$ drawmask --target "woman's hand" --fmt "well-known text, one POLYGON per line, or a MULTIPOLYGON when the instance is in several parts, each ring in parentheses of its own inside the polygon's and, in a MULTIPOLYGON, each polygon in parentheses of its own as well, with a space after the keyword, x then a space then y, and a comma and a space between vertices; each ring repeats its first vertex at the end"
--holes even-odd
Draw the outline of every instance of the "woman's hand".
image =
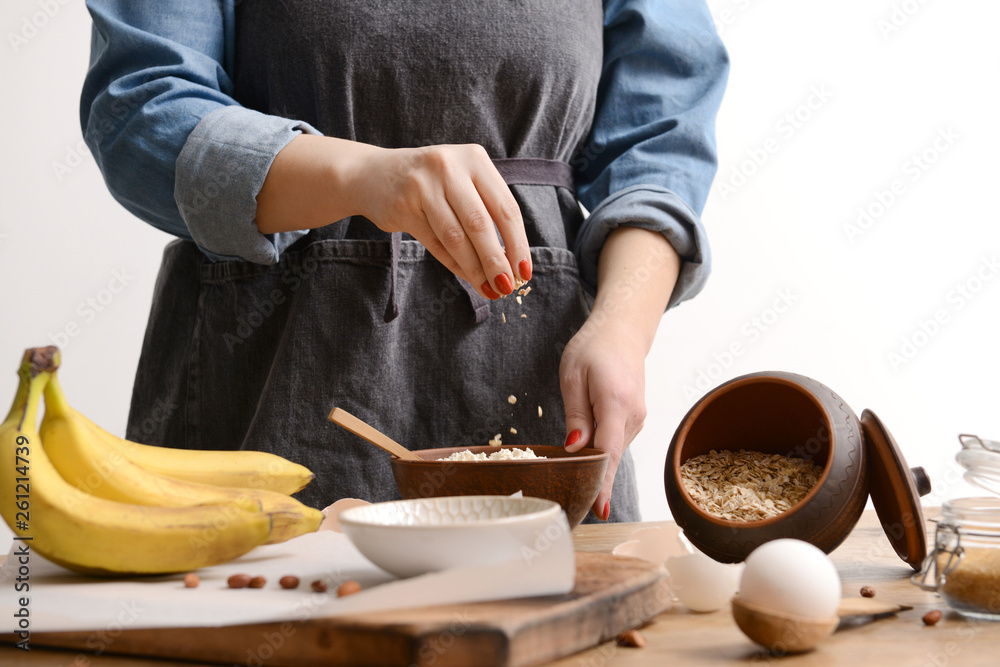
POLYGON ((262 233, 318 227, 354 215, 363 215, 384 231, 408 233, 423 244, 444 266, 477 288, 487 298, 495 299, 513 292, 516 277, 525 281, 531 278, 531 260, 522 217, 516 200, 484 149, 478 145, 440 145, 417 148, 389 149, 327 137, 299 135, 277 154, 258 197, 257 226, 262 233))
POLYGON ((646 416, 644 362, 647 350, 634 331, 622 330, 614 318, 597 316, 592 315, 575 335, 564 350, 560 366, 560 382, 565 408, 567 429, 566 450, 577 451, 593 440, 593 446, 608 452, 609 461, 602 486, 593 507, 594 515, 606 520, 609 513, 612 487, 621 456, 642 428, 646 416))
POLYGON ((515 276, 527 281, 531 274, 529 248, 519 207, 510 190, 481 146, 474 144, 461 145, 443 145, 409 149, 377 150, 371 154, 366 178, 358 179, 357 201, 364 215, 386 232, 400 231, 408 233, 423 244, 443 265, 493 299, 513 293, 515 276), (497 237, 497 229, 504 241, 505 251, 497 237))
POLYGON ((608 236, 598 262, 598 289, 593 309, 585 324, 572 338, 563 352, 560 368, 560 383, 565 408, 567 432, 566 449, 574 453, 588 444, 609 453, 609 463, 602 487, 592 508, 595 515, 607 521, 614 479, 623 453, 642 428, 646 414, 645 397, 644 360, 653 342, 657 326, 671 294, 679 272, 680 258, 661 234, 634 227, 619 227, 608 236))

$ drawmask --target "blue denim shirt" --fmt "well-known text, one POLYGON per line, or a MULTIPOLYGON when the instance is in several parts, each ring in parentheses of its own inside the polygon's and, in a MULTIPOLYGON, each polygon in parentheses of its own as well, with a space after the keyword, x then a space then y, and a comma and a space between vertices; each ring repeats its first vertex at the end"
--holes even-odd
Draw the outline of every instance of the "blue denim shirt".
MULTIPOLYGON (((233 97, 235 0, 86 0, 93 22, 91 60, 81 97, 81 120, 84 136, 114 197, 131 212, 159 229, 194 242, 213 259, 242 259, 264 264, 275 263, 282 252, 306 231, 261 235, 255 226, 256 198, 275 155, 298 133, 320 133, 306 123, 244 109, 233 97)), ((582 154, 575 159, 579 200, 590 212, 578 234, 575 249, 584 286, 592 295, 596 290, 597 259, 609 232, 623 224, 662 232, 684 261, 669 305, 673 306, 699 292, 710 270, 709 242, 699 217, 716 170, 714 122, 728 75, 728 58, 703 0, 604 0, 604 64, 591 135, 582 154)))

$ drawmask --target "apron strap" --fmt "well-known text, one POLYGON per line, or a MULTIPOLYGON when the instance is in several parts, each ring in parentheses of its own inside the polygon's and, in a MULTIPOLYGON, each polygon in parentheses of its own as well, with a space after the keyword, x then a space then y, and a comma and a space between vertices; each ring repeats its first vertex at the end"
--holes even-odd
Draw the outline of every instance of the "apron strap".
POLYGON ((509 158, 493 160, 495 167, 508 185, 546 185, 565 188, 575 192, 575 186, 572 167, 567 163, 561 161, 537 158, 509 158))
MULTIPOLYGON (((572 167, 565 162, 539 158, 507 158, 492 160, 495 166, 507 185, 540 185, 566 188, 575 192, 572 167)), ((389 297, 384 318, 386 323, 390 322, 400 315, 396 300, 397 272, 402 232, 393 232, 390 237, 390 280, 389 297)), ((490 317, 489 300, 479 294, 472 285, 461 279, 456 278, 467 295, 474 313, 477 325, 490 317)))
POLYGON ((390 236, 390 278, 389 297, 383 322, 388 323, 395 319, 399 314, 399 310, 396 297, 397 277, 400 250, 401 248, 402 232, 393 232, 390 236))

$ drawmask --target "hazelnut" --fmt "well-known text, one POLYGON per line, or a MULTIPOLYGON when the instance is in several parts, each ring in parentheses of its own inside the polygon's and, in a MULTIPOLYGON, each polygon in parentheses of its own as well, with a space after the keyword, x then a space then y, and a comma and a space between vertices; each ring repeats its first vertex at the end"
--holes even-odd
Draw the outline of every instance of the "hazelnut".
POLYGON ((323 593, 327 592, 327 585, 324 581, 320 580, 316 580, 311 583, 312 590, 318 593, 323 593))
POLYGON ((187 573, 184 578, 184 586, 187 588, 193 588, 198 587, 200 582, 200 578, 196 574, 192 573, 187 573))
POLYGON ((251 588, 263 588, 266 583, 266 577, 258 575, 254 577, 249 581, 248 586, 251 588))
POLYGON ((284 589, 294 589, 298 587, 300 582, 298 577, 290 575, 282 576, 279 581, 279 585, 284 589))
POLYGON ((338 597, 342 597, 360 592, 362 589, 361 585, 356 581, 352 580, 348 580, 339 586, 337 593, 338 597))
POLYGON ((922 620, 925 625, 932 626, 942 619, 942 612, 936 609, 926 613, 923 617, 922 620))
POLYGON ((876 594, 874 589, 869 586, 863 586, 860 591, 861 596, 867 598, 873 598, 876 594))
POLYGON ((244 588, 248 586, 251 580, 250 575, 241 573, 239 574, 235 574, 229 577, 227 581, 230 588, 244 588))
POLYGON ((626 647, 643 648, 646 643, 645 639, 641 633, 637 630, 633 629, 620 633, 616 638, 616 644, 619 646, 626 647))

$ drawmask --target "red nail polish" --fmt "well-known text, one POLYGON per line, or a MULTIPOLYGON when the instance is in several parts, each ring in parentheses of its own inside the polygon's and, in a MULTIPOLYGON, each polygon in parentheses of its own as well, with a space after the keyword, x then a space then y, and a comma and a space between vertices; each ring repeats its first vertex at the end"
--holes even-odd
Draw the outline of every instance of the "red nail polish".
POLYGON ((564 447, 567 447, 576 444, 580 439, 582 435, 581 431, 579 429, 575 429, 568 434, 564 447))
POLYGON ((523 281, 527 281, 531 279, 532 272, 532 268, 530 262, 526 259, 519 261, 518 267, 520 275, 523 281))
POLYGON ((493 290, 488 281, 485 281, 481 288, 484 293, 492 300, 495 300, 499 298, 499 295, 493 290))
POLYGON ((603 520, 606 521, 608 520, 610 513, 610 498, 606 503, 604 509, 603 516, 603 520))
POLYGON ((495 279, 496 286, 502 294, 507 295, 511 294, 513 290, 513 285, 510 278, 505 274, 500 274, 495 279))

